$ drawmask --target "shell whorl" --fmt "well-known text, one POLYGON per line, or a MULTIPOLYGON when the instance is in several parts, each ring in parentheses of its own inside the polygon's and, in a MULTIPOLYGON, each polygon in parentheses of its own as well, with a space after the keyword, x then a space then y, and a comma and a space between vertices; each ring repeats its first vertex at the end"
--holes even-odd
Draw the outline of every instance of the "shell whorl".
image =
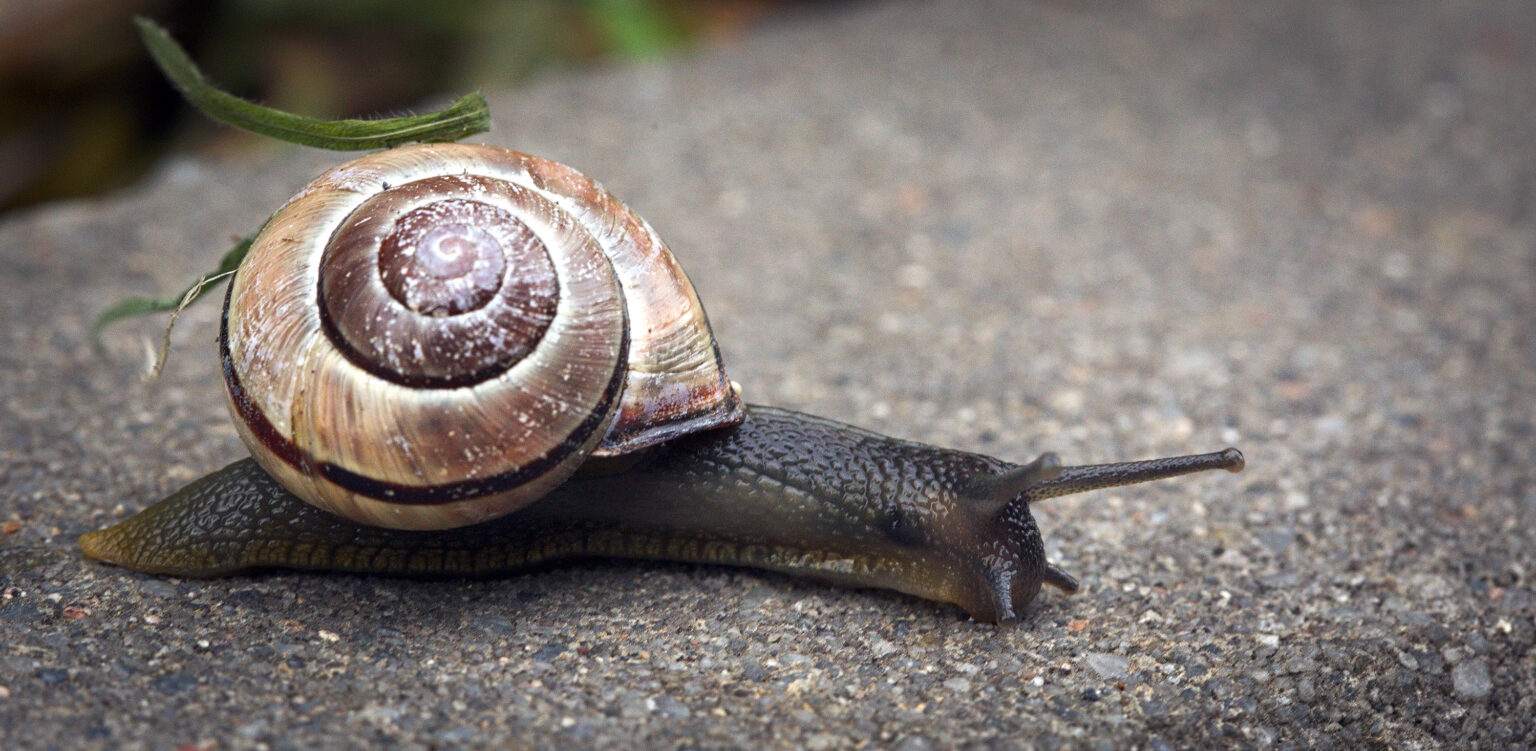
POLYGON ((239 432, 260 464, 299 497, 351 519, 381 526, 420 529, 464 526, 515 510, 566 479, 589 454, 620 454, 701 429, 740 421, 744 411, 721 366, 707 320, 688 279, 649 226, 594 182, 564 165, 496 147, 437 144, 394 149, 341 165, 316 179, 274 215, 258 236, 231 284, 220 339, 230 405, 239 432))

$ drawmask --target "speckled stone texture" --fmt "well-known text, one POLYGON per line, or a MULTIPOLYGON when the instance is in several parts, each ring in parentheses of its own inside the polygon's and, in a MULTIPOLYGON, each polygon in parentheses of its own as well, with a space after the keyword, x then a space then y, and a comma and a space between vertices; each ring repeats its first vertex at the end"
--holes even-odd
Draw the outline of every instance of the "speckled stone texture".
POLYGON ((35 209, 0 219, 0 516, 13 522, 0 537, 0 748, 628 747, 935 748, 1513 748, 1536 739, 1536 409, 1536 13, 1527 2, 1255 3, 1179 1, 1104 4, 954 1, 865 3, 802 15, 674 61, 546 77, 524 92, 497 92, 495 141, 567 162, 603 180, 669 239, 708 305, 730 371, 752 400, 811 411, 897 435, 1022 460, 1049 449, 1077 463, 1241 446, 1249 470, 1061 499, 1036 509, 1051 557, 1085 584, 1076 598, 1046 593, 1019 627, 977 625, 952 607, 741 570, 666 564, 589 563, 507 580, 422 582, 353 576, 277 575, 204 582, 140 576, 81 560, 74 539, 243 454, 221 402, 211 305, 185 315, 164 377, 141 385, 145 341, 158 340, 158 320, 114 328, 105 360, 90 352, 88 317, 122 295, 175 290, 338 156, 288 148, 226 162, 178 160, 141 187, 109 198, 35 209))

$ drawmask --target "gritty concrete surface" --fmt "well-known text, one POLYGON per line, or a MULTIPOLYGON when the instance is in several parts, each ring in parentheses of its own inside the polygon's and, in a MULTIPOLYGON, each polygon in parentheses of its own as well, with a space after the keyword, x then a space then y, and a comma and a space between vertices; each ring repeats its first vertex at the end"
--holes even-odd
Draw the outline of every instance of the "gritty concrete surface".
POLYGON ((164 378, 141 385, 143 341, 159 337, 154 320, 114 329, 105 361, 87 347, 87 317, 120 296, 175 289, 336 156, 287 148, 230 162, 180 160, 132 192, 7 216, 0 225, 0 518, 15 521, 0 541, 0 748, 630 747, 933 748, 1516 748, 1536 739, 1536 415, 1536 13, 1524 2, 1082 4, 966 1, 865 4, 804 16, 672 62, 549 77, 525 92, 494 94, 499 127, 491 139, 578 165, 627 199, 671 241, 708 304, 731 372, 754 400, 817 412, 898 435, 1022 460, 1048 448, 1077 463, 1241 446, 1249 470, 1062 499, 1037 509, 1051 556, 1085 583, 1076 598, 1046 593, 1019 627, 977 625, 952 607, 739 570, 668 564, 589 563, 507 580, 426 582, 352 576, 274 575, 205 582, 140 576, 81 560, 73 539, 244 453, 226 419, 212 347, 214 309, 189 313, 164 378))

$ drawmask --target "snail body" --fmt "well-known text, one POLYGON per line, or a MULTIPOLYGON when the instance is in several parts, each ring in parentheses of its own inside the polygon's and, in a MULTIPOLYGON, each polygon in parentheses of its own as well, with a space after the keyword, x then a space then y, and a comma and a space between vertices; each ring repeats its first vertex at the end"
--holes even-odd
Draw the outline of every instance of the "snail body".
POLYGON ((886 588, 958 605, 980 621, 1012 622, 1045 584, 1073 593, 1077 581, 1048 562, 1029 504, 1057 495, 1219 468, 1239 471, 1244 461, 1237 451, 1120 464, 1065 467, 1050 453, 1026 465, 886 437, 813 416, 742 403, 724 372, 706 317, 686 277, 650 227, 590 180, 562 165, 493 147, 433 145, 395 149, 342 166, 317 179, 271 219, 231 284, 219 339, 232 415, 253 456, 210 474, 118 525, 80 538, 85 555, 138 570, 184 576, 217 576, 268 567, 414 575, 499 575, 578 556, 649 558, 753 566, 854 586, 886 588))

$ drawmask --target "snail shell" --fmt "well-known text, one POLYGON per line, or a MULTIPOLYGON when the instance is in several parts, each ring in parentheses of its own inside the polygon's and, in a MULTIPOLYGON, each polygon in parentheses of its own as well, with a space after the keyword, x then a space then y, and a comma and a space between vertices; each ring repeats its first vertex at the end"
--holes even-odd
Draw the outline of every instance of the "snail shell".
POLYGON ((316 506, 365 524, 404 529, 446 529, 480 522, 525 506, 568 478, 587 457, 623 454, 709 427, 740 423, 745 411, 724 370, 703 308, 685 274, 650 226, 589 178, 561 164, 493 146, 432 144, 393 149, 349 162, 318 177, 279 210, 259 233, 230 287, 219 337, 229 404, 238 431, 260 465, 290 491, 316 506))

